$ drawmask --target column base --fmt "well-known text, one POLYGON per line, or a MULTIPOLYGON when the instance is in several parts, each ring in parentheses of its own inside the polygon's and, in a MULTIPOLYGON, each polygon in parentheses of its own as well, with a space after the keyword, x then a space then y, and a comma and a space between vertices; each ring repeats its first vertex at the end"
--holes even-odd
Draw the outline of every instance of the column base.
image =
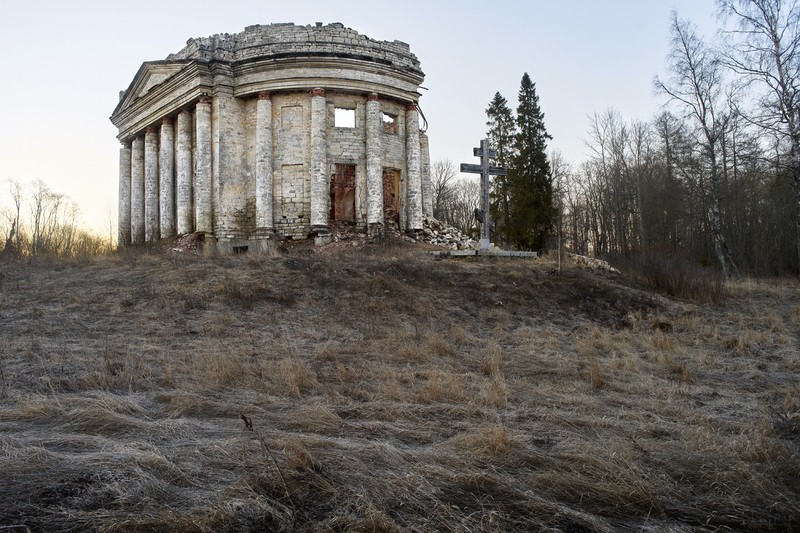
POLYGON ((368 224, 367 233, 369 237, 381 237, 385 235, 385 228, 383 223, 378 222, 376 223, 372 223, 368 224))
POLYGON ((277 245, 278 237, 273 228, 257 228, 251 235, 249 241, 252 252, 257 254, 274 255, 277 249, 277 245))
POLYGON ((330 230, 327 226, 313 226, 308 238, 313 238, 315 246, 321 247, 331 243, 333 240, 330 230))

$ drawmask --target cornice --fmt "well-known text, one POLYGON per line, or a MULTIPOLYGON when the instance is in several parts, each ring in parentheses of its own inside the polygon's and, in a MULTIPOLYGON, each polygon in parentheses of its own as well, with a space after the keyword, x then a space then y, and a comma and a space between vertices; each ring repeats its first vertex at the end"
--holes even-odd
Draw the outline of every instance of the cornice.
POLYGON ((353 54, 287 53, 238 61, 210 60, 187 60, 148 62, 143 64, 110 118, 111 122, 119 129, 118 140, 127 141, 149 126, 158 123, 163 117, 176 114, 206 94, 226 93, 238 97, 249 97, 263 91, 274 92, 306 91, 320 86, 332 90, 365 94, 374 92, 402 102, 416 103, 421 95, 417 90, 424 79, 423 72, 411 69, 402 70, 389 63, 353 54), (137 97, 137 91, 145 87, 150 73, 177 67, 177 72, 163 81, 149 88, 145 94, 137 97))
POLYGON ((260 58, 236 63, 233 68, 235 80, 235 96, 243 97, 265 91, 309 90, 319 86, 332 90, 350 91, 367 94, 371 92, 377 92, 403 101, 414 102, 418 100, 420 95, 417 89, 424 79, 416 74, 407 74, 390 67, 385 67, 373 62, 367 62, 349 58, 323 59, 317 56, 296 56, 277 60, 260 58))

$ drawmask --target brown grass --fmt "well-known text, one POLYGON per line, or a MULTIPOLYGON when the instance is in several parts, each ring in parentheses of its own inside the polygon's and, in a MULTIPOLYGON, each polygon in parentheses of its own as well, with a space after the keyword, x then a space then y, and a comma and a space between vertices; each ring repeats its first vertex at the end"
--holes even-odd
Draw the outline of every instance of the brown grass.
POLYGON ((794 280, 746 280, 727 285, 723 299, 713 278, 694 284, 680 264, 662 272, 682 300, 641 290, 621 277, 566 268, 556 277, 552 262, 487 258, 437 260, 411 247, 391 243, 336 253, 298 248, 273 257, 209 258, 136 251, 85 261, 25 265, 0 263, 5 282, 0 297, 0 528, 37 531, 597 531, 792 531, 800 529, 800 287, 794 280))

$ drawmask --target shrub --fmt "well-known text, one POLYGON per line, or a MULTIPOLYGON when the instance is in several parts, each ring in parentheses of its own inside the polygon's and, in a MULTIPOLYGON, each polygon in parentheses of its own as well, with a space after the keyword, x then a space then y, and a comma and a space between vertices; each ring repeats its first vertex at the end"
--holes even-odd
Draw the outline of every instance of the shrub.
POLYGON ((687 258, 666 253, 649 252, 636 256, 614 261, 618 268, 634 278, 647 287, 663 294, 697 302, 712 303, 720 303, 724 295, 724 280, 720 271, 710 267, 703 267, 687 258))

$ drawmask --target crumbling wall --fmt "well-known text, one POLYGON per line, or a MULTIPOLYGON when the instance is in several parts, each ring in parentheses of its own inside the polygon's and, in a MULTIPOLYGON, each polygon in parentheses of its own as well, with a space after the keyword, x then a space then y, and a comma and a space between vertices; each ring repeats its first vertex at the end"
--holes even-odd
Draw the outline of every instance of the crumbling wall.
POLYGON ((417 228, 421 201, 427 197, 427 190, 419 190, 419 175, 426 175, 425 144, 407 124, 416 129, 416 102, 424 75, 406 43, 373 40, 338 23, 306 26, 278 24, 250 26, 240 33, 190 39, 184 49, 162 61, 144 63, 112 115, 122 144, 120 178, 138 187, 134 192, 120 184, 121 208, 131 208, 130 232, 133 243, 157 240, 158 197, 169 234, 174 232, 176 212, 179 231, 205 233, 207 243, 216 243, 221 249, 246 247, 248 240, 258 240, 257 249, 263 249, 273 237, 314 238, 321 242, 328 238, 331 220, 352 223, 360 230, 367 230, 368 211, 374 231, 381 231, 383 174, 387 174, 393 196, 389 210, 398 211, 399 228, 417 228), (174 162, 172 181, 164 183, 161 198, 156 196, 153 153, 159 127, 164 127, 160 158, 174 162), (337 124, 337 108, 353 110, 354 124, 337 124), (334 182, 337 169, 347 169, 334 182), (270 126, 256 130, 267 121, 270 126), (368 104, 371 118, 367 125, 368 104))
POLYGON ((241 61, 258 57, 283 57, 300 54, 324 57, 333 54, 342 55, 388 65, 401 70, 421 74, 420 64, 415 55, 411 53, 409 44, 399 41, 380 41, 372 39, 338 23, 302 26, 291 23, 277 23, 266 25, 254 25, 246 27, 243 33, 231 34, 218 34, 210 37, 190 38, 182 50, 167 57, 167 61, 194 59, 204 60, 241 61))
POLYGON ((311 201, 310 142, 310 127, 311 121, 310 98, 308 94, 296 93, 272 96, 273 108, 274 155, 274 219, 276 233, 282 237, 306 238, 310 222, 311 201))
POLYGON ((360 229, 366 228, 366 97, 341 93, 328 93, 328 118, 327 122, 328 130, 327 134, 328 144, 327 158, 329 167, 329 174, 332 178, 337 170, 336 165, 355 165, 355 206, 354 221, 360 229), (337 126, 335 122, 335 108, 346 109, 351 109, 355 111, 355 121, 352 128, 337 126))

